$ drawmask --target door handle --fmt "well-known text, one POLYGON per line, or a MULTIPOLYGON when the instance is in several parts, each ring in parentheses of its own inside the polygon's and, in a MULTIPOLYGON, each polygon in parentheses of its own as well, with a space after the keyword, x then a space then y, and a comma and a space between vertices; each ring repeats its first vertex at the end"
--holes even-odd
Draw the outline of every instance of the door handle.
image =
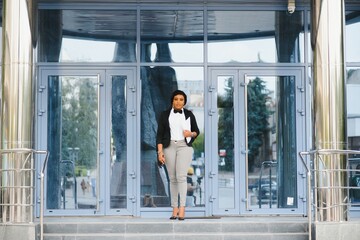
POLYGON ((216 112, 216 110, 212 109, 210 109, 208 113, 209 116, 213 116, 216 112))
POLYGON ((134 180, 136 177, 136 173, 134 172, 129 173, 129 174, 134 180))
POLYGON ((136 115, 136 111, 134 110, 129 110, 129 114, 130 112, 132 116, 135 116, 136 115))
POLYGON ((210 171, 209 176, 211 178, 212 178, 217 174, 212 171, 210 171))

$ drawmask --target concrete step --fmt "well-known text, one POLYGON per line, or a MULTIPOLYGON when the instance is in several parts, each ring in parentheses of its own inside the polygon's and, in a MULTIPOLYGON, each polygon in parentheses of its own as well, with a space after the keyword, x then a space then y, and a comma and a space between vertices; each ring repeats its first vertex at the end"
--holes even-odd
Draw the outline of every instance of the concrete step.
POLYGON ((125 240, 129 239, 134 240, 145 240, 149 239, 164 240, 190 240, 240 240, 262 240, 266 239, 273 240, 308 240, 308 227, 305 221, 296 222, 292 221, 277 221, 273 218, 262 221, 257 220, 253 221, 245 221, 239 218, 225 218, 223 219, 187 219, 184 221, 176 221, 153 219, 138 219, 114 221, 97 221, 59 222, 55 221, 51 222, 45 222, 44 229, 44 240, 125 240))

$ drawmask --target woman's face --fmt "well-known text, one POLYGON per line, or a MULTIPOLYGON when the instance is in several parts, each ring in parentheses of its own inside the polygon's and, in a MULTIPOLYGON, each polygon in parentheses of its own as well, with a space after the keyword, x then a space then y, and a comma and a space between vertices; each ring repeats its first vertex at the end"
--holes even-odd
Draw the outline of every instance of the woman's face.
POLYGON ((173 104, 172 104, 174 109, 180 110, 181 109, 184 107, 185 100, 183 95, 179 94, 180 95, 175 95, 173 99, 173 104))

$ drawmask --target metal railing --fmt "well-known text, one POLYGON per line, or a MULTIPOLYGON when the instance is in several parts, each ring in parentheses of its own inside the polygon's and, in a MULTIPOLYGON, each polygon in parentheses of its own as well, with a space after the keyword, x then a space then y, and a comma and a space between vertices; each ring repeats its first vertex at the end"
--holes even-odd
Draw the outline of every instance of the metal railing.
POLYGON ((331 211, 329 215, 334 214, 337 216, 329 221, 341 221, 343 214, 346 221, 347 219, 348 210, 352 204, 349 200, 349 189, 360 191, 360 187, 352 186, 349 185, 349 177, 351 172, 358 172, 360 175, 360 170, 354 170, 349 168, 348 159, 349 155, 360 154, 360 151, 352 150, 324 149, 319 150, 313 150, 305 152, 300 152, 299 154, 307 173, 307 212, 308 222, 309 240, 312 240, 312 223, 315 222, 327 220, 325 219, 322 214, 331 211), (331 166, 335 168, 328 168, 327 163, 338 162, 342 161, 344 168, 339 167, 339 163, 331 166), (329 196, 333 196, 335 195, 339 195, 341 196, 337 199, 342 201, 333 201, 326 198, 329 196), (344 193, 344 198, 340 199, 342 195, 338 193, 344 193), (305 156, 311 157, 306 162, 305 156), (331 180, 329 181, 323 181, 325 175, 326 180, 331 180), (334 179, 334 178, 340 181, 330 181, 334 179), (318 195, 325 195, 325 197, 321 196, 318 195), (327 186, 326 183, 330 183, 327 186))
POLYGON ((49 151, 46 151, 46 156, 44 161, 43 164, 40 175, 40 213, 40 240, 43 240, 44 229, 43 225, 44 211, 44 182, 45 172, 48 160, 49 155, 49 151))
POLYGON ((16 148, 12 149, 6 149, 0 150, 2 167, 0 170, 0 195, 2 199, 0 203, 1 213, 1 218, 3 223, 32 223, 34 220, 35 196, 35 182, 36 170, 34 156, 37 154, 45 154, 45 158, 42 167, 40 175, 41 179, 40 198, 40 219, 41 239, 43 239, 43 210, 44 188, 43 178, 49 154, 48 151, 42 151, 25 148, 16 148))

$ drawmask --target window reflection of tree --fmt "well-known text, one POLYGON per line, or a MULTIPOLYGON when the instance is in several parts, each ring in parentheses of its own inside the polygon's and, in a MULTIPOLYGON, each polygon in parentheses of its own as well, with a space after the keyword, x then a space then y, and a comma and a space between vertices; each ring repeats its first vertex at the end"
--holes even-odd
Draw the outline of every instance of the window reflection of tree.
MULTIPOLYGON (((258 159, 262 145, 263 147, 264 140, 269 130, 269 124, 268 119, 272 112, 267 107, 268 95, 266 91, 266 87, 263 80, 257 77, 248 83, 247 100, 247 110, 248 132, 248 148, 249 152, 248 157, 250 171, 256 166, 261 166, 261 159, 258 159)), ((218 96, 219 119, 218 134, 218 144, 219 149, 226 149, 226 154, 224 170, 231 171, 233 170, 234 139, 233 92, 233 80, 230 78, 226 81, 223 95, 218 96)))
POLYGON ((249 151, 248 156, 248 161, 249 171, 252 172, 255 167, 260 167, 262 161, 267 159, 261 159, 260 155, 261 151, 261 147, 263 146, 270 129, 269 128, 269 123, 268 119, 272 113, 267 106, 268 96, 265 83, 261 78, 256 77, 250 81, 247 87, 247 120, 248 148, 249 151))
POLYGON ((226 154, 225 159, 225 163, 223 166, 219 166, 221 170, 233 171, 234 167, 233 155, 234 149, 234 120, 233 111, 234 113, 233 106, 233 78, 227 78, 224 83, 224 95, 218 95, 218 112, 219 116, 218 129, 218 149, 224 149, 226 154))

